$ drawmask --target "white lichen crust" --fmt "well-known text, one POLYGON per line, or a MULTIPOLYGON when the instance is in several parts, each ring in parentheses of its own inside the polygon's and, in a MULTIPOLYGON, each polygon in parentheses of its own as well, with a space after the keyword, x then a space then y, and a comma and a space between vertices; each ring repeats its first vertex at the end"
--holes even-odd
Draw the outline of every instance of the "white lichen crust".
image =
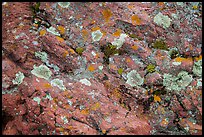
POLYGON ((13 84, 15 84, 20 85, 23 81, 23 80, 25 77, 23 73, 19 71, 20 72, 16 73, 16 77, 13 81, 12 79, 13 84))
POLYGON ((125 82, 128 84, 133 87, 133 86, 142 85, 144 82, 144 78, 141 77, 139 73, 138 74, 136 70, 133 70, 131 71, 127 74, 127 79, 129 79, 125 82))
POLYGON ((125 38, 129 35, 123 34, 122 33, 118 39, 115 38, 113 42, 111 42, 111 44, 117 46, 117 49, 121 48, 125 41, 125 38))
POLYGON ((103 33, 99 30, 95 30, 97 31, 92 32, 91 36, 92 34, 92 38, 93 42, 98 41, 100 41, 101 37, 102 39, 103 33))
POLYGON ((84 79, 80 79, 82 80, 78 81, 85 85, 90 86, 91 86, 91 82, 85 78, 84 79))

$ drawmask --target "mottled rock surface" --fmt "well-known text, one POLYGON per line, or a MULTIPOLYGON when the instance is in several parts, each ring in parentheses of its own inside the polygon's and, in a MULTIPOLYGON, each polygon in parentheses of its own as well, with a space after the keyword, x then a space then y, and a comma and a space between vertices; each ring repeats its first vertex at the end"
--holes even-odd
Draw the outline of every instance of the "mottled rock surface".
POLYGON ((202 135, 202 9, 201 2, 94 2, 14 2, 2 2, 2 114, 2 134, 7 135, 77 135, 82 134, 91 135, 152 135, 202 135))

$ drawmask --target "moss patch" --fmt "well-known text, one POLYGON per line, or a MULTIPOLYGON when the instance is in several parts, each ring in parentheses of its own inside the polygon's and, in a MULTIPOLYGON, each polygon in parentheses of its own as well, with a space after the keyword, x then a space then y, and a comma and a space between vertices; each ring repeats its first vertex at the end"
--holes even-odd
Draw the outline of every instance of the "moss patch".
POLYGON ((165 40, 156 40, 153 44, 153 48, 157 49, 166 50, 168 51, 169 50, 165 42, 163 41, 165 40))
POLYGON ((76 52, 81 56, 84 50, 84 48, 82 47, 78 47, 77 49, 76 47, 76 52))
POLYGON ((156 72, 155 71, 155 65, 151 64, 150 63, 147 67, 147 71, 150 73, 156 72))

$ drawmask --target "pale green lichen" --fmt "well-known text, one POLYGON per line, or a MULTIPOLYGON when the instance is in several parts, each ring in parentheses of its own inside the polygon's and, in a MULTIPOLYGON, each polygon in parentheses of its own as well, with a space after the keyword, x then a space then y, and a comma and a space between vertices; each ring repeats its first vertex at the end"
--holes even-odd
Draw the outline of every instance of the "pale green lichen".
POLYGON ((63 81, 59 79, 53 79, 51 82, 52 87, 53 86, 57 86, 59 89, 64 91, 65 89, 66 91, 66 87, 63 85, 63 81))
POLYGON ((179 91, 186 88, 189 85, 193 79, 191 75, 188 75, 188 72, 184 71, 182 71, 176 76, 174 76, 170 74, 166 74, 166 73, 162 76, 164 77, 163 81, 163 84, 167 90, 172 91, 179 91))
POLYGON ((202 60, 200 60, 195 62, 194 61, 193 69, 194 70, 192 70, 195 75, 201 77, 202 75, 202 60))
POLYGON ((42 52, 38 51, 40 52, 35 52, 35 56, 40 58, 42 62, 47 62, 48 60, 48 56, 46 52, 42 52))
POLYGON ((70 2, 58 2, 58 5, 62 7, 63 8, 68 8, 70 4, 70 2))
POLYGON ((133 87, 133 86, 142 85, 144 82, 144 78, 141 77, 139 73, 135 70, 130 71, 127 75, 127 79, 129 79, 125 82, 128 84, 133 87))
POLYGON ((52 73, 47 66, 46 66, 42 64, 38 67, 37 68, 34 64, 34 69, 30 72, 37 77, 46 79, 47 80, 51 77, 52 73))
POLYGON ((202 79, 198 79, 197 82, 196 88, 202 87, 202 79))
POLYGON ((40 104, 41 98, 37 97, 34 97, 33 100, 37 102, 38 106, 40 104))
POLYGON ((170 25, 172 20, 167 16, 162 14, 160 11, 154 18, 154 22, 158 25, 163 27, 164 28, 168 28, 170 25))
POLYGON ((85 79, 80 79, 82 80, 78 81, 85 85, 90 86, 91 86, 91 82, 88 80, 84 78, 85 79))
POLYGON ((47 31, 55 35, 60 36, 60 34, 57 30, 56 32, 56 28, 55 28, 51 26, 52 27, 47 28, 47 31))
POLYGON ((102 39, 103 33, 99 30, 95 30, 97 31, 92 32, 91 36, 92 34, 92 38, 93 42, 98 41, 100 41, 101 37, 102 39))
POLYGON ((23 73, 19 71, 20 72, 16 73, 16 77, 13 81, 12 79, 13 84, 15 84, 20 85, 23 81, 23 80, 25 77, 23 73))

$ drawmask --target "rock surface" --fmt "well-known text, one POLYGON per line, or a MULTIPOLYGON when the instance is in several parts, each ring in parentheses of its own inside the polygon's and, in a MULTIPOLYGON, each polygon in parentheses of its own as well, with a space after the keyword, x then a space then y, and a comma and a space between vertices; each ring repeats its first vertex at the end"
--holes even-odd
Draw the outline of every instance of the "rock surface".
POLYGON ((134 135, 148 135, 152 134, 175 135, 202 135, 202 48, 202 2, 113 2, 36 2, 2 2, 2 114, 2 134, 7 135, 76 135, 80 134, 109 135, 134 135))

